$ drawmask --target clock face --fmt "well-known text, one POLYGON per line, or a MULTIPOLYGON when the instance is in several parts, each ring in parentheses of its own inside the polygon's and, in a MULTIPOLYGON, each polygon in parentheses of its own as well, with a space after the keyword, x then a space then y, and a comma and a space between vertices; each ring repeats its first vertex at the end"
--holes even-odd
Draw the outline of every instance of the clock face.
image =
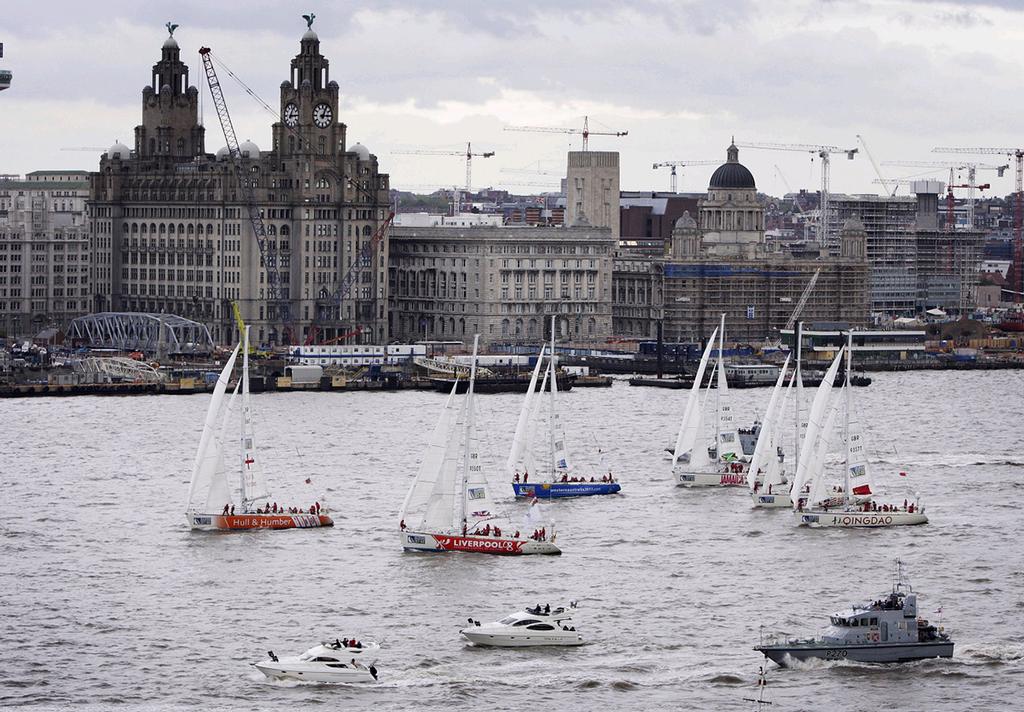
POLYGON ((313 119, 316 126, 320 128, 325 128, 331 124, 333 118, 331 109, 326 103, 321 103, 314 108, 313 115, 313 119))
POLYGON ((290 127, 294 127, 298 124, 299 118, 299 111, 297 106, 293 102, 286 105, 283 114, 283 119, 286 125, 290 127))

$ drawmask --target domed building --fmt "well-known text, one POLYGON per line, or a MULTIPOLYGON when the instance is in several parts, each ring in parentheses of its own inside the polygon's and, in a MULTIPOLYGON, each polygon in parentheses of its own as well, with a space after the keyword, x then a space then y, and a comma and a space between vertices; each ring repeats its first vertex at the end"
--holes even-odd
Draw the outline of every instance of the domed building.
POLYGON ((616 336, 653 338, 660 320, 667 340, 688 343, 702 343, 726 313, 726 342, 760 344, 767 338, 778 338, 779 329, 786 323, 814 273, 820 273, 801 314, 805 320, 867 325, 869 316, 868 271, 863 226, 853 220, 843 227, 839 255, 814 247, 791 250, 778 243, 766 241, 763 208, 758 201, 755 175, 739 161, 739 150, 733 142, 726 150, 726 160, 711 175, 706 198, 700 202, 696 221, 688 212, 677 220, 660 264, 653 263, 649 255, 622 250, 617 262, 613 294, 620 294, 619 285, 636 282, 639 274, 646 275, 649 283, 643 295, 654 299, 649 305, 652 317, 644 323, 625 318, 636 309, 633 303, 613 304, 616 336))
POLYGON ((739 150, 732 142, 727 150, 727 161, 716 169, 710 179, 707 197, 700 206, 699 227, 703 232, 704 247, 711 254, 726 255, 753 254, 754 246, 764 244, 764 209, 758 201, 755 181, 752 172, 738 161, 739 150))
MULTIPOLYGON (((266 346, 330 340, 386 343, 388 339, 388 240, 374 240, 389 211, 389 177, 379 171, 377 158, 363 145, 346 146, 346 124, 339 120, 339 84, 333 80, 310 14, 280 90, 280 114, 265 138, 240 142, 238 171, 227 147, 207 154, 198 109, 199 89, 189 85, 189 68, 182 60, 172 22, 142 96, 142 122, 136 127, 134 149, 117 142, 102 156, 98 172, 91 174, 92 225, 97 247, 92 264, 95 299, 91 310, 178 314, 208 324, 216 343, 228 345, 239 339, 230 303, 237 302, 256 342, 266 346), (258 231, 250 217, 250 196, 256 203, 263 229, 258 231), (175 269, 149 269, 149 265, 175 265, 175 269)), ((244 111, 247 98, 229 96, 232 110, 244 111)))

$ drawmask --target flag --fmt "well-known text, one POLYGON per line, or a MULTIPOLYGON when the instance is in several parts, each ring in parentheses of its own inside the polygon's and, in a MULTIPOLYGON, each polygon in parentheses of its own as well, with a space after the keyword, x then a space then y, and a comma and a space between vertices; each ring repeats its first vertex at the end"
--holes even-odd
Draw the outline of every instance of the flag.
POLYGON ((869 485, 861 485, 853 488, 853 494, 859 496, 868 495, 872 494, 869 485))
POLYGON ((562 469, 566 469, 567 467, 567 463, 565 459, 560 459, 558 462, 558 468, 562 469))

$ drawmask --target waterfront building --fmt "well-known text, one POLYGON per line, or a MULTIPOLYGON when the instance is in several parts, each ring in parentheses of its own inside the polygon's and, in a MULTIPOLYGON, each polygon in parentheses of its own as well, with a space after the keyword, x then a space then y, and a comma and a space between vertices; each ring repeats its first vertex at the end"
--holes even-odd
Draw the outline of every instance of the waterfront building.
POLYGON ((47 325, 65 329, 71 320, 89 310, 91 291, 89 279, 90 253, 85 209, 89 185, 87 171, 35 171, 24 176, 6 176, 0 179, 0 327, 5 335, 22 336, 33 335, 47 325))
POLYGON ((546 320, 553 314, 563 315, 559 322, 559 335, 575 342, 600 340, 611 333, 612 254, 616 245, 609 229, 578 223, 572 227, 458 226, 415 227, 397 226, 392 229, 389 274, 391 339, 400 341, 433 340, 468 341, 478 332, 482 343, 536 343, 544 338, 546 320))
POLYGON ((739 161, 736 145, 729 145, 726 161, 711 177, 706 200, 701 201, 697 218, 687 213, 678 219, 662 255, 654 257, 647 251, 622 248, 613 274, 617 337, 652 339, 661 320, 665 339, 676 342, 700 342, 707 338, 725 312, 728 341, 758 344, 777 335, 794 310, 815 271, 820 273, 804 307, 801 318, 862 325, 868 322, 868 269, 865 228, 855 220, 848 221, 840 232, 839 255, 820 248, 791 251, 765 240, 764 209, 758 200, 754 176, 739 161))
POLYGON ((566 204, 565 223, 571 225, 577 223, 583 215, 594 226, 610 228, 613 239, 620 239, 620 195, 619 152, 595 151, 568 151, 566 191, 566 204))
MULTIPOLYGON (((311 335, 380 344, 387 337, 387 237, 367 259, 359 260, 360 250, 371 240, 388 216, 388 175, 379 173, 377 160, 364 145, 347 143, 347 126, 339 121, 339 85, 329 76, 329 61, 321 54, 318 36, 311 28, 306 31, 279 92, 279 119, 271 127, 272 138, 269 152, 248 139, 241 143, 240 174, 250 181, 266 230, 266 250, 275 254, 280 276, 279 301, 268 302, 268 276, 249 215, 248 206, 227 148, 209 154, 198 111, 199 89, 189 85, 189 72, 174 36, 167 36, 152 72, 152 83, 142 91, 142 123, 135 128, 133 148, 117 142, 101 157, 99 170, 91 175, 90 228, 94 258, 92 274, 96 295, 91 306, 94 311, 168 312, 208 324, 217 343, 230 343, 238 338, 231 304, 236 301, 255 341, 262 344, 294 343, 311 335), (350 290, 340 301, 332 298, 346 274, 350 290)), ((240 92, 229 100, 245 101, 240 92)))
MULTIPOLYGON (((896 316, 906 316, 914 312, 918 297, 916 245, 913 229, 919 218, 918 201, 914 196, 891 196, 833 194, 828 198, 831 207, 829 235, 838 235, 842 226, 851 218, 856 218, 863 224, 867 237, 867 254, 870 265, 870 307, 872 312, 896 316)), ((929 190, 935 187, 922 185, 921 190, 929 190)), ((921 181, 922 184, 935 184, 931 181, 921 181)), ((829 248, 836 252, 836 244, 829 248)))
POLYGON ((684 213, 697 214, 700 195, 692 194, 680 194, 668 192, 620 191, 620 241, 632 243, 657 243, 662 246, 670 238, 676 222, 684 213))

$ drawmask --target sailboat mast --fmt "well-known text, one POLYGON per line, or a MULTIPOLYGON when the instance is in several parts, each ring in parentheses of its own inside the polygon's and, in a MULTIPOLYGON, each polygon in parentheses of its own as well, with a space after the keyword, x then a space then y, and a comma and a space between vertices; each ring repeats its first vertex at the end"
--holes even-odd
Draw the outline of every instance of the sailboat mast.
POLYGON ((557 469, 556 450, 556 434, 555 429, 557 378, 555 356, 555 339, 557 316, 553 314, 551 324, 551 353, 549 366, 550 372, 550 406, 549 429, 550 456, 551 468, 551 476, 554 480, 555 473, 557 469))
MULTIPOLYGON (((721 450, 721 389, 716 387, 716 404, 715 439, 716 459, 720 460, 722 455, 721 450)), ((724 374, 724 365, 723 361, 725 314, 722 313, 719 332, 718 376, 719 382, 724 374)))
POLYGON ((246 439, 248 435, 247 430, 247 424, 249 404, 249 333, 250 325, 245 325, 243 340, 243 362, 241 378, 242 382, 242 416, 240 420, 239 463, 240 489, 242 510, 247 512, 248 496, 246 478, 246 462, 247 456, 246 439))
MULTIPOLYGON (((468 484, 470 467, 470 453, 475 451, 471 446, 471 442, 475 429, 474 390, 477 367, 477 361, 479 334, 475 334, 469 382, 467 391, 466 416, 463 445, 463 463, 461 483, 461 494, 459 498, 460 514, 458 518, 459 525, 466 521, 467 515, 468 484)), ((478 462, 474 465, 479 466, 478 462)))
POLYGON ((794 472, 799 469, 799 462, 801 445, 800 440, 800 423, 802 399, 802 378, 801 371, 802 349, 802 321, 797 323, 795 332, 796 342, 796 353, 795 376, 797 389, 795 399, 795 411, 794 452, 795 456, 794 463, 794 472))
POLYGON ((850 482, 850 421, 851 401, 850 376, 852 360, 852 328, 848 332, 846 362, 846 370, 844 386, 845 403, 844 424, 845 456, 844 499, 847 504, 851 501, 850 482))

